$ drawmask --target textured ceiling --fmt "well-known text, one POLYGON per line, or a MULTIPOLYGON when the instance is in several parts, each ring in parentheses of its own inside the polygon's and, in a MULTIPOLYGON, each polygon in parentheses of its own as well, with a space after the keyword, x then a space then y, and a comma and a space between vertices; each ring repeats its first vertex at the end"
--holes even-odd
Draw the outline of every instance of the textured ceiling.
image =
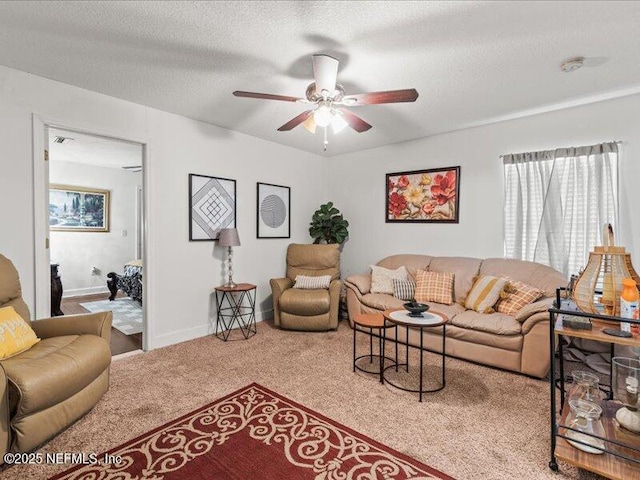
POLYGON ((357 107, 353 109, 374 127, 361 135, 349 129, 330 137, 329 156, 427 136, 529 112, 588 102, 595 95, 611 96, 640 89, 640 2, 454 2, 450 1, 248 2, 0 2, 0 64, 210 123, 311 152, 322 153, 322 134, 313 135, 299 127, 290 132, 276 132, 278 127, 305 109, 305 105, 232 97, 235 89, 298 96, 302 96, 312 77, 310 54, 327 52, 341 60, 338 82, 345 86, 347 94, 414 87, 421 93, 416 103, 357 107), (587 57, 586 67, 567 75, 557 68, 562 60, 579 54, 587 57))
POLYGON ((120 168, 127 166, 142 166, 142 146, 139 144, 59 129, 51 128, 49 132, 49 149, 51 161, 64 161, 105 167, 120 168), (52 141, 57 136, 72 138, 72 141, 61 144, 52 141))

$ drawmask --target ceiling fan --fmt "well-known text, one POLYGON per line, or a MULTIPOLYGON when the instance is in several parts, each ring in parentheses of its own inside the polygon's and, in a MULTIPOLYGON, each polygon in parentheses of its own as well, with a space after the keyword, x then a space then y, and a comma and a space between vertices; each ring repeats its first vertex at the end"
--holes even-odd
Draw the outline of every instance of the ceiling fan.
POLYGON ((328 146, 327 134, 327 127, 331 126, 334 133, 337 133, 348 125, 357 132, 361 133, 371 129, 371 125, 345 107, 353 107, 365 105, 406 102, 414 102, 418 96, 418 92, 414 89, 397 90, 366 93, 351 95, 346 95, 343 87, 336 83, 339 61, 331 56, 323 54, 312 55, 314 82, 307 87, 305 98, 243 91, 234 91, 233 96, 241 97, 272 100, 310 104, 312 108, 301 113, 280 127, 277 131, 289 131, 301 124, 311 133, 315 133, 317 127, 324 127, 324 151, 328 146))

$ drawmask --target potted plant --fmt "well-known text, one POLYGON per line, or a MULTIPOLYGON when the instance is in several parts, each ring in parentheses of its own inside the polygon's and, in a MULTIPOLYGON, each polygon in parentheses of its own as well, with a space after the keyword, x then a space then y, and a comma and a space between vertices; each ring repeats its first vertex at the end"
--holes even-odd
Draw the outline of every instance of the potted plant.
POLYGON ((335 243, 342 244, 348 236, 348 229, 349 223, 344 218, 337 208, 334 207, 332 201, 322 205, 314 212, 309 229, 309 233, 314 240, 314 244, 324 243, 331 244, 335 243))

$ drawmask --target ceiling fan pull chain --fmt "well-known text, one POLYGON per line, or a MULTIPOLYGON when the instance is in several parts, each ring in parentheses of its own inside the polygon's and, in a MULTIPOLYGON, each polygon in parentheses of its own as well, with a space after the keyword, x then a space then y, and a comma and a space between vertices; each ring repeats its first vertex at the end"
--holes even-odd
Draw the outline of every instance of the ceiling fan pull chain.
POLYGON ((327 151, 328 144, 327 131, 327 127, 324 127, 324 150, 322 151, 327 151))

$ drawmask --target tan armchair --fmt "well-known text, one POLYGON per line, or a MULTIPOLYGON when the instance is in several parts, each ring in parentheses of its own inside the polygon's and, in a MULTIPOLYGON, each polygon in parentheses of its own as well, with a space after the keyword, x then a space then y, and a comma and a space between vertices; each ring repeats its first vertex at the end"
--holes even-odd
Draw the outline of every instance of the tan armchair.
MULTIPOLYGON (((31 326, 41 341, 24 352, 0 361, 0 457, 7 452, 25 452, 33 449, 66 428, 91 409, 108 389, 111 356, 109 343, 112 317, 111 311, 92 314, 65 316, 33 321, 31 326)), ((0 307, 12 306, 26 321, 30 319, 29 309, 22 298, 18 272, 7 258, 0 254, 0 307)))
POLYGON ((282 329, 313 331, 323 331, 336 329, 338 325, 338 319, 341 284, 340 279, 340 253, 337 244, 320 245, 310 244, 290 244, 287 251, 287 265, 286 278, 271 279, 274 311, 274 324, 282 329), (312 276, 331 275, 331 281, 329 290, 324 289, 312 290, 296 289, 292 288, 297 275, 312 276))

